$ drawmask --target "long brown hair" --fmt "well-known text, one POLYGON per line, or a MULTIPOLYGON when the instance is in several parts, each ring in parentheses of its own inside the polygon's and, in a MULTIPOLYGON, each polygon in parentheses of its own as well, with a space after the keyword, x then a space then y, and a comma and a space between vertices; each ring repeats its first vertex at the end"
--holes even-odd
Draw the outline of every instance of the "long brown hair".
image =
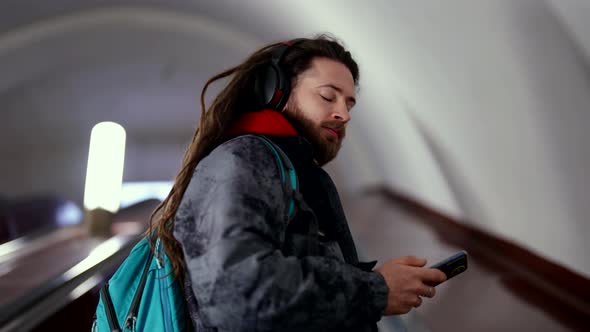
MULTIPOLYGON (((211 77, 205 84, 201 94, 201 117, 191 142, 185 153, 180 171, 176 177, 172 188, 166 199, 155 209, 150 218, 150 226, 146 233, 153 247, 157 236, 162 242, 166 253, 171 262, 174 276, 183 281, 185 264, 181 246, 173 236, 174 217, 197 164, 215 148, 227 139, 226 133, 232 122, 245 112, 255 111, 253 91, 253 81, 254 75, 261 65, 270 62, 273 50, 284 43, 280 42, 268 45, 253 53, 242 63, 211 77), (233 75, 229 82, 215 98, 210 106, 206 109, 205 102, 205 96, 207 89, 212 82, 233 75)), ((351 55, 335 37, 322 34, 310 39, 305 39, 291 47, 286 54, 281 66, 289 76, 293 78, 292 86, 295 86, 298 75, 310 68, 312 59, 316 57, 323 57, 332 59, 345 64, 352 74, 355 85, 358 85, 359 73, 358 65, 353 59, 351 55)))

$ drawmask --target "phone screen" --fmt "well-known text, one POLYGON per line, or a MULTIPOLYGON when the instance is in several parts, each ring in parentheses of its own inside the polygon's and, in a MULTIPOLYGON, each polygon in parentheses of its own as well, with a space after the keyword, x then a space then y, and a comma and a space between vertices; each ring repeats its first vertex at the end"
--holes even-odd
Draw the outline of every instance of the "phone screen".
POLYGON ((431 266, 431 268, 435 268, 440 270, 445 273, 448 280, 457 275, 463 272, 467 269, 468 264, 467 263, 467 251, 463 250, 455 254, 442 261, 431 266))

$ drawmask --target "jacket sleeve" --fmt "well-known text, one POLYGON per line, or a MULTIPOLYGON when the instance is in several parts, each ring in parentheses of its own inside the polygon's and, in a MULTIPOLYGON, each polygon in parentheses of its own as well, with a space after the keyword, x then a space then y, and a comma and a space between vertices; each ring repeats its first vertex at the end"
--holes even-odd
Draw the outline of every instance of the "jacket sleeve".
POLYGON ((256 138, 244 136, 222 144, 198 165, 175 218, 175 236, 182 246, 196 299, 206 324, 230 331, 323 331, 335 325, 355 325, 360 322, 374 322, 380 319, 386 305, 388 289, 382 276, 376 272, 367 272, 334 258, 315 256, 300 258, 282 255, 280 249, 285 237, 286 223, 284 219, 286 198, 280 179, 279 169, 274 157, 265 145, 256 138))

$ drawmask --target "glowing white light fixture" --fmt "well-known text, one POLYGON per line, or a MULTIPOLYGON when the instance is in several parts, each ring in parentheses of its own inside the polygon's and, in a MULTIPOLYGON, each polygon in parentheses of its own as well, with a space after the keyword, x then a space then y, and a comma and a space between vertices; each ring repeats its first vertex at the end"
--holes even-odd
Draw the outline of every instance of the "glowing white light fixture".
POLYGON ((84 195, 84 206, 88 210, 102 209, 114 214, 119 208, 121 193, 124 161, 126 134, 124 128, 119 124, 112 122, 102 122, 95 125, 91 132, 89 153, 85 186, 84 195))

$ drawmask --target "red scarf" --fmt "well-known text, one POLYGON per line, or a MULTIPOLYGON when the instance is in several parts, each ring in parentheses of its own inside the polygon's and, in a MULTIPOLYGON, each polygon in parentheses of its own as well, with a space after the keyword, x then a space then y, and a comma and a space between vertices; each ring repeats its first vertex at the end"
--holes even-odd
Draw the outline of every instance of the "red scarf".
POLYGON ((272 136, 297 136, 298 134, 296 130, 282 114, 276 111, 269 109, 265 109, 260 111, 245 113, 241 115, 228 131, 229 136, 236 136, 242 134, 262 134, 272 136))

